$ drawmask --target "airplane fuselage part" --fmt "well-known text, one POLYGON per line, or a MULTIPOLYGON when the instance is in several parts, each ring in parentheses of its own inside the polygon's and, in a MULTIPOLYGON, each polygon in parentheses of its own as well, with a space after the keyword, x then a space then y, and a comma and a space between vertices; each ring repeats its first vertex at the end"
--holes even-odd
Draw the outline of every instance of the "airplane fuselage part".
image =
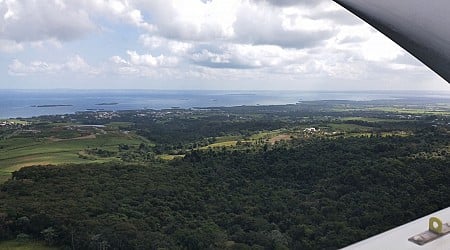
POLYGON ((430 1, 424 0, 333 0, 355 14, 373 26, 412 54, 438 74, 450 83, 450 0, 434 0, 430 1))

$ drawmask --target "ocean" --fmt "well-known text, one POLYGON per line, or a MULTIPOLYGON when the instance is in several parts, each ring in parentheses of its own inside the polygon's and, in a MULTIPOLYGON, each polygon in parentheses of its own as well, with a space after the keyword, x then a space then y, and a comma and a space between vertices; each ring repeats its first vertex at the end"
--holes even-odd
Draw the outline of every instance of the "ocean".
POLYGON ((15 118, 21 117, 26 118, 43 115, 71 114, 79 111, 98 110, 116 111, 121 110, 158 109, 175 108, 214 107, 248 105, 274 105, 293 104, 301 101, 334 100, 364 101, 406 98, 434 98, 450 101, 450 92, 387 91, 345 92, 278 91, 237 91, 181 90, 56 90, 0 90, 0 119, 15 118))

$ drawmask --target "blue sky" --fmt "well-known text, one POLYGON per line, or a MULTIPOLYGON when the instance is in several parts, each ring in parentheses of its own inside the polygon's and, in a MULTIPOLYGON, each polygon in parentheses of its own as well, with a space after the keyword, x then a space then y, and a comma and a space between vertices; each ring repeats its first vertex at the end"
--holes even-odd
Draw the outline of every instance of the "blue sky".
POLYGON ((395 44, 331 1, 319 0, 161 0, 0 0, 0 89, 13 88, 47 89, 51 88, 110 89, 202 89, 357 90, 450 90, 448 84, 395 44))

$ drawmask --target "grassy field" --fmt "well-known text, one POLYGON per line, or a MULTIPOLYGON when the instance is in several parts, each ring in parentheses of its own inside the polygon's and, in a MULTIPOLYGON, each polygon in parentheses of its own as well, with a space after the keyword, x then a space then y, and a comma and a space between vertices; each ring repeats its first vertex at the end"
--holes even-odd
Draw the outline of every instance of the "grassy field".
POLYGON ((0 141, 0 183, 6 181, 10 176, 11 172, 15 171, 25 166, 37 165, 77 163, 98 162, 102 162, 114 160, 109 158, 102 158, 84 159, 80 158, 80 154, 86 149, 93 148, 100 148, 112 151, 118 151, 118 144, 126 144, 132 146, 136 146, 146 141, 140 137, 130 134, 125 134, 118 132, 109 132, 106 134, 100 134, 78 138, 67 139, 61 140, 53 138, 11 138, 0 141))
POLYGON ((340 120, 345 121, 352 121, 350 120, 357 121, 376 122, 401 122, 406 120, 387 119, 376 118, 368 117, 343 117, 345 118, 340 118, 340 120))
POLYGON ((249 138, 252 140, 267 139, 268 139, 272 138, 279 135, 279 134, 283 132, 284 131, 279 130, 275 130, 273 131, 263 131, 253 135, 249 138))
POLYGON ((165 154, 161 154, 163 155, 159 155, 158 158, 162 160, 170 161, 175 159, 178 158, 182 158, 186 155, 175 155, 165 154))
POLYGON ((226 147, 236 146, 237 142, 238 141, 224 141, 222 142, 214 143, 204 147, 200 148, 201 149, 215 148, 226 147))
POLYGON ((432 108, 428 109, 421 107, 397 107, 393 106, 395 107, 379 107, 367 108, 366 111, 368 110, 375 111, 394 112, 404 114, 410 114, 425 115, 423 114, 432 115, 449 115, 450 113, 448 109, 448 107, 440 108, 432 108))
POLYGON ((0 119, 0 122, 6 122, 18 124, 25 125, 29 123, 26 121, 15 119, 0 119))
POLYGON ((12 241, 8 241, 0 242, 0 249, 3 250, 54 250, 58 249, 58 248, 46 246, 46 245, 40 242, 21 242, 13 240, 12 241))

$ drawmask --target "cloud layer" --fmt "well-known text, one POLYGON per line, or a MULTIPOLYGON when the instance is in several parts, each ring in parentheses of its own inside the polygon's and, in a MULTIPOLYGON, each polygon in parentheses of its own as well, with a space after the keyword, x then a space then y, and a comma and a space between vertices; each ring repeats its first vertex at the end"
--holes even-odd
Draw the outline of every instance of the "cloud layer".
MULTIPOLYGON (((45 75, 63 78, 71 74, 76 74, 105 81, 118 76, 127 78, 128 87, 148 88, 143 82, 149 82, 185 80, 186 88, 197 87, 193 82, 199 81, 232 82, 222 88, 242 87, 245 82, 261 80, 261 89, 271 89, 277 86, 268 81, 282 81, 284 86, 300 89, 312 82, 319 87, 336 85, 333 89, 339 89, 339 84, 352 82, 366 82, 369 89, 376 89, 373 78, 402 85, 412 74, 417 82, 438 81, 429 71, 395 44, 329 0, 161 0, 50 0, 46 1, 30 0, 0 0, 0 52, 7 56, 0 60, 0 65, 6 65, 3 74, 11 79, 19 77, 24 81, 29 76, 45 75), (92 46, 99 46, 99 38, 108 42, 101 49, 107 52, 96 54, 92 46), (64 58, 54 56, 53 49, 64 58), (399 74, 405 76, 403 81, 399 74)), ((256 85, 248 85, 251 89, 256 85)))

